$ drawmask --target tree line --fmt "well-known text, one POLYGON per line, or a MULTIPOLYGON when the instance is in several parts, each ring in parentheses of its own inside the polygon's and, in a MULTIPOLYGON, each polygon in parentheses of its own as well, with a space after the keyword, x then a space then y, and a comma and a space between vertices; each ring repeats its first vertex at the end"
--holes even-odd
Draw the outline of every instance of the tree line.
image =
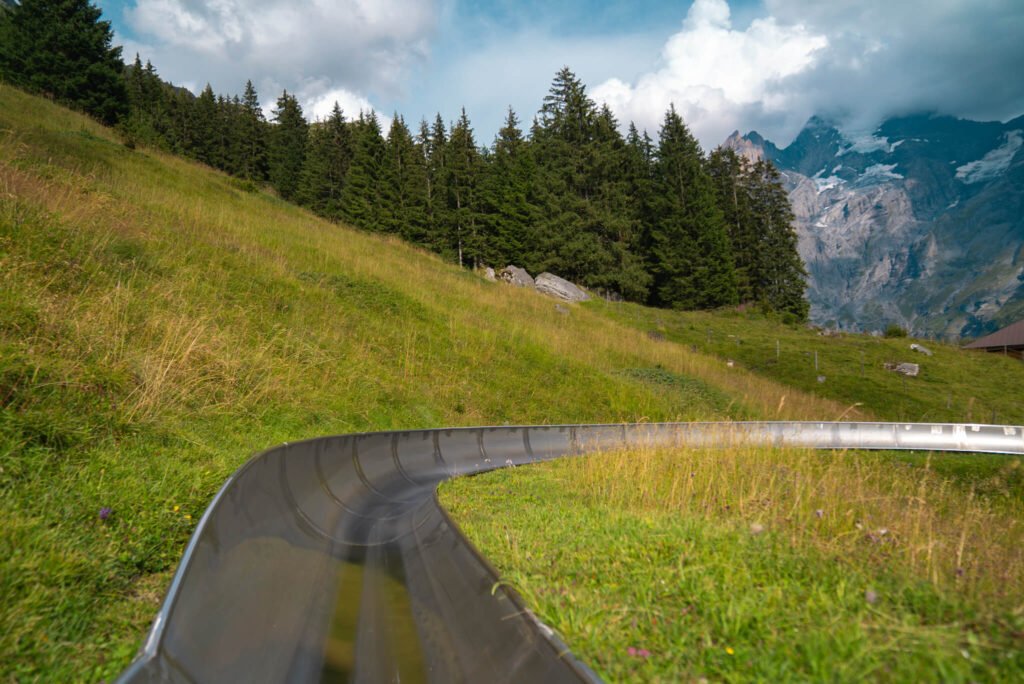
POLYGON ((254 86, 248 81, 241 97, 217 95, 208 84, 198 96, 164 82, 150 63, 124 66, 108 25, 86 0, 26 0, 0 20, 0 34, 15 49, 0 49, 0 77, 27 89, 49 93, 119 127, 129 141, 179 153, 257 184, 270 184, 283 199, 300 204, 323 217, 370 231, 397 235, 467 267, 519 265, 534 273, 549 271, 600 292, 651 305, 687 309, 707 309, 750 301, 801 320, 806 319, 805 270, 797 252, 791 207, 774 166, 764 160, 752 163, 721 146, 706 156, 674 106, 666 112, 656 141, 630 123, 625 137, 609 107, 594 103, 580 79, 567 67, 558 72, 527 132, 512 108, 491 145, 480 145, 465 110, 451 123, 439 115, 412 128, 396 113, 386 133, 372 110, 348 116, 337 105, 325 120, 308 122, 295 95, 284 91, 266 121, 254 86), (85 79, 80 68, 87 61, 94 74, 85 79), (32 54, 65 51, 60 59, 32 54))

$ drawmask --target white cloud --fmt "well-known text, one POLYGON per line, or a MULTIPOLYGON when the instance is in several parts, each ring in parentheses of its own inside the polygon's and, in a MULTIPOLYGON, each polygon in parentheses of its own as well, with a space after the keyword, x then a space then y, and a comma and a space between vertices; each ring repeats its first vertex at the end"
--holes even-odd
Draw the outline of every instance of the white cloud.
POLYGON ((812 69, 798 79, 799 100, 793 104, 800 109, 825 110, 855 128, 869 128, 886 116, 928 111, 983 120, 1012 118, 1024 112, 1024 82, 1016 75, 1024 61, 1024 4, 1017 0, 985 0, 979 3, 956 0, 839 0, 811 3, 800 0, 766 0, 766 9, 781 22, 801 20, 812 30, 826 32, 831 42, 827 52, 812 69))
POLYGON ((239 93, 248 78, 256 83, 264 103, 269 105, 284 87, 314 107, 332 92, 352 106, 368 108, 368 97, 391 97, 401 92, 410 69, 426 59, 437 18, 437 2, 429 0, 138 0, 124 13, 138 40, 125 42, 125 54, 129 59, 137 52, 154 63, 163 77, 178 83, 209 80, 217 92, 239 93))
POLYGON ((1016 77, 1024 58, 1024 4, 1019 0, 986 0, 972 3, 959 0, 833 0, 824 3, 805 0, 764 0, 762 15, 743 27, 734 27, 726 0, 695 0, 680 30, 665 42, 660 60, 637 79, 609 78, 592 91, 595 96, 609 103, 620 118, 657 131, 667 106, 673 101, 706 149, 719 144, 732 129, 756 129, 778 144, 787 144, 811 115, 820 114, 840 123, 847 130, 871 131, 886 116, 928 112, 985 120, 1013 118, 1024 112, 1024 81, 1016 77))
POLYGON ((734 129, 743 126, 751 108, 761 109, 769 113, 785 111, 790 99, 785 87, 786 79, 812 67, 829 42, 824 35, 813 33, 801 24, 781 24, 771 17, 756 19, 743 31, 732 29, 729 6, 724 0, 696 0, 691 7, 680 31, 669 38, 662 51, 659 69, 642 75, 633 85, 613 77, 592 90, 595 100, 608 103, 622 121, 635 121, 639 127, 657 131, 667 109, 673 102, 704 147, 716 146, 734 129))
MULTIPOLYGON (((336 102, 341 109, 347 121, 357 119, 361 112, 376 111, 376 109, 367 98, 342 88, 330 88, 325 90, 320 87, 315 87, 308 91, 314 94, 303 96, 300 92, 298 96, 303 107, 305 117, 311 121, 327 119, 331 113, 336 102)), ((380 123, 385 135, 391 123, 391 117, 377 112, 377 117, 380 123)))

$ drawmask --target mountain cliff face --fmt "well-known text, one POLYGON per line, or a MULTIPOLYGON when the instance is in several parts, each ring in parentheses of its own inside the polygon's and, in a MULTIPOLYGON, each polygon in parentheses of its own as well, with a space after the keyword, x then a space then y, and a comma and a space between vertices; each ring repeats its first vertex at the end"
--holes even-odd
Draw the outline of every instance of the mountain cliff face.
POLYGON ((750 159, 767 157, 782 171, 797 220, 800 251, 810 273, 809 294, 812 321, 857 330, 877 330, 895 322, 919 334, 951 338, 985 333, 1024 316, 1024 116, 1007 123, 983 123, 944 117, 914 116, 888 120, 870 134, 849 134, 814 116, 791 144, 782 150, 753 131, 742 137, 736 132, 724 143, 750 159))

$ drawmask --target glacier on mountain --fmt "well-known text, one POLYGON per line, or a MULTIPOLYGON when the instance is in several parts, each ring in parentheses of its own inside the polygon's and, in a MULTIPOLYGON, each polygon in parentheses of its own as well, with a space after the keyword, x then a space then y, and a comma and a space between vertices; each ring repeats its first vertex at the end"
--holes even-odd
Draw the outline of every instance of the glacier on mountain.
POLYGON ((958 167, 956 171, 956 178, 967 184, 972 184, 993 179, 1005 172, 1009 167, 1014 157, 1024 142, 1021 129, 1004 133, 1005 142, 1000 146, 992 150, 979 160, 973 161, 958 167))

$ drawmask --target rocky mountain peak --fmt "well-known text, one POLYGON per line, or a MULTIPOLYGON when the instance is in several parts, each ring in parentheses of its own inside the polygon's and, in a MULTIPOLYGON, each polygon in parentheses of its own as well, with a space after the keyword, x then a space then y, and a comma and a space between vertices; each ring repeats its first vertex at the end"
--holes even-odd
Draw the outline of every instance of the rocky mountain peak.
POLYGON ((763 145, 756 142, 753 136, 760 138, 755 132, 743 137, 737 129, 726 139, 722 146, 727 149, 733 150, 736 154, 752 163, 762 160, 765 156, 765 151, 763 145))
POLYGON ((772 161, 782 172, 797 219, 800 251, 810 273, 809 294, 814 322, 862 330, 878 330, 893 322, 919 333, 953 337, 983 333, 1024 316, 1024 116, 1005 123, 968 121, 926 113, 892 118, 870 131, 844 131, 824 117, 813 116, 789 146, 780 149, 755 133, 731 135, 725 144, 745 156, 758 153, 772 161))

